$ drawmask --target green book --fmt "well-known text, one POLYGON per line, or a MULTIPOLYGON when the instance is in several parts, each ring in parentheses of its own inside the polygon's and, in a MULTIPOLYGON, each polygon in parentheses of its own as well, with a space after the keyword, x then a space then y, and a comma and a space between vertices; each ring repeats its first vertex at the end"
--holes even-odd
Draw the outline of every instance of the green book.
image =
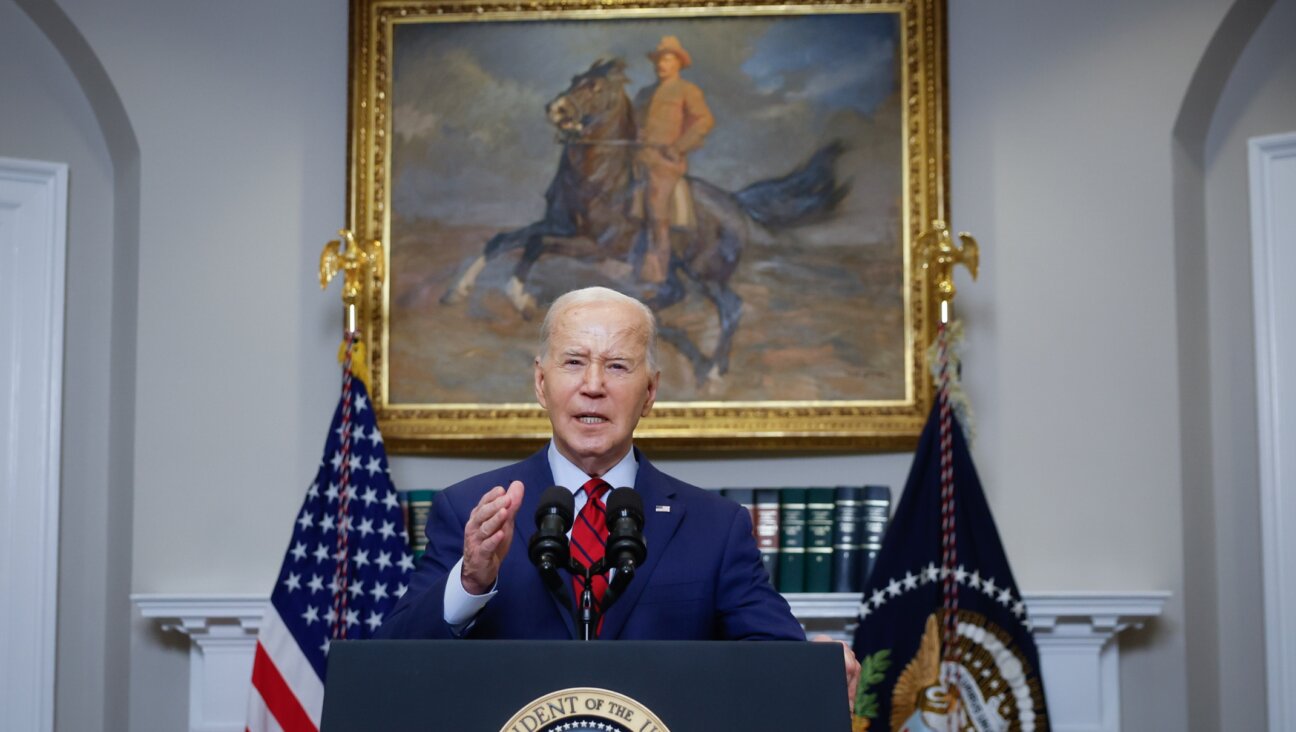
POLYGON ((806 499, 807 491, 803 488, 785 488, 780 491, 780 515, 779 528, 780 542, 779 565, 777 588, 782 593, 799 593, 805 591, 806 563, 807 504, 806 499))
POLYGON ((407 536, 411 550, 416 560, 425 552, 428 543, 426 529, 432 503, 437 491, 433 490, 411 490, 405 492, 409 510, 407 516, 407 536))
POLYGON ((826 593, 832 591, 833 577, 833 541, 835 505, 835 488, 812 488, 807 491, 806 533, 807 537, 806 546, 805 592, 826 593))

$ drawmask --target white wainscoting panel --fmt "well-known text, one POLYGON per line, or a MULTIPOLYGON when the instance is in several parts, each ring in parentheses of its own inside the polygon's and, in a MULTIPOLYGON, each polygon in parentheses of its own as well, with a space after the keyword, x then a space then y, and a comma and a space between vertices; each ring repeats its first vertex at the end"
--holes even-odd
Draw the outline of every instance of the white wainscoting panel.
POLYGON ((0 635, 0 708, 10 728, 46 732, 54 728, 59 483, 68 167, 64 164, 0 158, 0 495, 0 635))
MULTIPOLYGON (((1159 615, 1169 594, 1165 592, 1135 593, 1025 593, 1025 600, 1033 622, 1054 732, 1116 732, 1119 728, 1119 647, 1114 637, 1127 627, 1138 627, 1159 615)), ((263 597, 136 594, 131 597, 145 618, 156 619, 164 629, 177 631, 190 636, 190 731, 195 732, 237 732, 242 729, 256 638, 266 601, 263 597)), ((846 637, 848 626, 856 615, 860 597, 858 593, 789 595, 793 610, 804 623, 833 636, 846 637)))
POLYGON ((1291 284, 1296 281, 1296 132, 1250 139, 1249 150, 1253 284, 1256 342, 1258 429, 1264 585, 1268 712, 1269 731, 1278 732, 1296 729, 1296 619, 1296 291, 1291 284))

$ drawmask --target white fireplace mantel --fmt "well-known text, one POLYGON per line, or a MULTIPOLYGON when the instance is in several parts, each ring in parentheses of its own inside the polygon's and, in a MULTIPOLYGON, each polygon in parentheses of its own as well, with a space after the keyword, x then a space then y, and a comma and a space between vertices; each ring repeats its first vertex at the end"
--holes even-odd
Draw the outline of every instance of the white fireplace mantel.
MULTIPOLYGON (((1111 642, 1124 628, 1139 627, 1160 614, 1169 592, 1054 592, 1050 593, 1024 593, 1040 656, 1052 727, 1057 732, 1115 732, 1120 729, 1119 644, 1111 642)), ((134 594, 131 598, 144 617, 155 620, 163 630, 180 632, 190 638, 189 723, 190 732, 235 732, 244 729, 246 703, 256 639, 266 602, 265 595, 134 594)), ((788 596, 794 612, 806 625, 842 638, 858 612, 860 594, 801 594, 788 596)))

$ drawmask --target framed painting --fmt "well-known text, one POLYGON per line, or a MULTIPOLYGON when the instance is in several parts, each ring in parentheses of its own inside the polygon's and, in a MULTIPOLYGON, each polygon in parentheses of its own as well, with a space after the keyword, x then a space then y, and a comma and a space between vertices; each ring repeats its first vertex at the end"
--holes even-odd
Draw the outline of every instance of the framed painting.
POLYGON ((635 436, 659 452, 868 450, 903 449, 915 443, 933 396, 925 351, 936 329, 914 243, 946 209, 945 44, 943 0, 779 3, 588 0, 454 3, 352 0, 348 224, 358 237, 384 242, 387 279, 367 283, 359 316, 371 363, 373 401, 390 450, 451 454, 516 452, 548 438, 548 421, 533 397, 532 372, 540 325, 550 302, 568 289, 605 285, 646 301, 659 318, 662 380, 657 403, 635 436))

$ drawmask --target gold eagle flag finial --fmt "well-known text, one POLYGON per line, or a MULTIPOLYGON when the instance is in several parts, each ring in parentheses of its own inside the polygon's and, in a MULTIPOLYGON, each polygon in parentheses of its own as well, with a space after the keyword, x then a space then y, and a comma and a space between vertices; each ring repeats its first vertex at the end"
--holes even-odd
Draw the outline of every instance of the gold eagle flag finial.
POLYGON ((356 304, 363 286, 363 277, 367 271, 374 279, 381 281, 384 276, 383 246, 380 240, 373 240, 366 244, 357 243, 351 230, 341 228, 338 233, 341 238, 327 243, 321 253, 319 273, 321 289, 326 288, 330 281, 340 272, 344 274, 343 297, 344 303, 350 306, 356 304))
POLYGON ((329 241, 325 246, 320 256, 319 273, 321 289, 325 289, 329 283, 340 271, 343 275, 343 286, 342 299, 347 308, 347 332, 354 332, 356 328, 355 309, 367 275, 380 283, 384 277, 384 265, 383 246, 380 240, 374 239, 367 243, 357 242, 352 232, 346 228, 338 231, 340 239, 329 241))
POLYGON ((975 281, 977 277, 979 261, 979 247, 976 239, 966 232, 959 232, 957 236, 962 246, 956 246, 947 223, 938 219, 933 221, 932 228, 919 236, 917 249, 922 261, 922 268, 932 273, 942 324, 949 321, 949 305, 956 293, 953 275, 955 266, 961 264, 965 266, 975 281))

